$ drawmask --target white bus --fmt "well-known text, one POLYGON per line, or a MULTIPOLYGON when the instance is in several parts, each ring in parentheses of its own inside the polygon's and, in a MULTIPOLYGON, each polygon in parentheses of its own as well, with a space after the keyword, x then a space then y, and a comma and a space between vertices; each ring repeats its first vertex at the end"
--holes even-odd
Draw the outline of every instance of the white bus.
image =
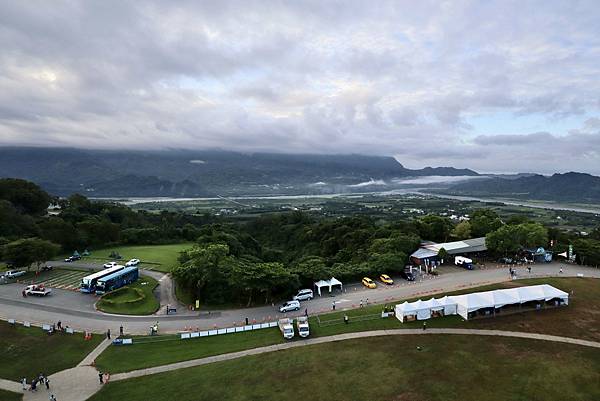
POLYGON ((95 289, 98 279, 105 277, 120 270, 124 269, 124 265, 116 265, 116 266, 106 269, 97 272, 87 276, 83 277, 80 287, 80 291, 84 293, 94 293, 95 289))

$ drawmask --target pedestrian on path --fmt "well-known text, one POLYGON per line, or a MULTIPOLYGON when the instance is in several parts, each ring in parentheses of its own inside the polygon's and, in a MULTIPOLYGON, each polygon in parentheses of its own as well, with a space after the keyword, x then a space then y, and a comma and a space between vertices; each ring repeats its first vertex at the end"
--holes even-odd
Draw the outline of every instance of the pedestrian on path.
POLYGON ((37 379, 34 378, 31 383, 31 385, 30 390, 33 391, 37 391, 37 379))
POLYGON ((123 326, 121 325, 119 330, 120 336, 123 336, 124 335, 123 326))
POLYGON ((363 301, 364 300, 360 299, 360 305, 359 303, 361 309, 363 306, 363 301))
POLYGON ((50 382, 48 378, 46 376, 44 379, 44 383, 46 387, 47 391, 48 390, 50 389, 49 382, 50 382))
POLYGON ((100 384, 101 384, 105 383, 103 381, 103 374, 104 373, 100 372, 98 374, 100 384))
POLYGON ((561 275, 563 273, 563 269, 561 265, 559 272, 561 275))
POLYGON ((307 318, 308 316, 308 310, 306 307, 305 310, 304 314, 307 318))
POLYGON ((370 299, 366 298, 366 303, 365 301, 367 307, 369 304, 369 300, 370 299))
POLYGON ((57 326, 56 326, 58 330, 62 331, 62 323, 60 320, 57 322, 57 326))
POLYGON ((332 304, 332 310, 335 311, 335 310, 336 304, 335 306, 335 301, 333 301, 332 304))
POLYGON ((22 385, 22 389, 25 390, 27 390, 27 380, 24 376, 21 381, 22 385))
POLYGON ((425 331, 427 327, 426 322, 423 322, 423 331, 425 331))
POLYGON ((527 269, 528 269, 528 273, 531 274, 531 266, 528 266, 527 269))
POLYGON ((54 395, 55 394, 50 394, 49 399, 49 401, 57 401, 57 400, 54 395))
POLYGON ((106 333, 106 335, 107 339, 111 339, 111 335, 110 330, 109 328, 106 333))

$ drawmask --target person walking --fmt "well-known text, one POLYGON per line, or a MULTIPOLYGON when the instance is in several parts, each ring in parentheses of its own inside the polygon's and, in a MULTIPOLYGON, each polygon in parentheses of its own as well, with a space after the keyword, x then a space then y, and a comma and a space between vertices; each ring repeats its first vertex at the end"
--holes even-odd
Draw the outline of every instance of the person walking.
POLYGON ((50 382, 48 378, 46 376, 44 379, 44 383, 46 387, 47 390, 51 389, 50 388, 49 382, 50 382))
POLYGON ((423 331, 425 331, 427 327, 426 322, 423 322, 423 331))
POLYGON ((34 378, 31 383, 31 387, 30 390, 33 391, 37 391, 37 379, 34 378))
POLYGON ((348 315, 344 315, 344 323, 347 324, 349 323, 349 319, 348 315))
POLYGON ((335 306, 335 301, 333 301, 332 304, 332 310, 335 311, 335 310, 336 304, 335 306))
POLYGON ((49 399, 49 401, 57 401, 56 396, 55 398, 54 394, 50 394, 49 399))
POLYGON ((119 331, 121 338, 124 334, 123 327, 121 324, 119 331))
POLYGON ((106 333, 106 335, 107 339, 111 339, 111 335, 110 330, 109 328, 106 333))
POLYGON ((366 303, 365 301, 367 307, 369 304, 369 300, 370 299, 366 298, 366 303))
POLYGON ((27 390, 27 380, 24 376, 21 381, 22 385, 22 389, 25 390, 27 390))
POLYGON ((562 274, 563 272, 563 270, 562 265, 559 270, 559 273, 562 274))
POLYGON ((359 303, 361 309, 362 307, 363 309, 363 301, 364 300, 360 299, 360 305, 359 303))
POLYGON ((528 266, 527 269, 529 274, 531 274, 531 266, 528 266))
POLYGON ((308 317, 308 309, 306 308, 305 307, 304 316, 308 317))
POLYGON ((58 330, 62 331, 62 322, 59 320, 57 324, 57 326, 58 330))
POLYGON ((100 372, 98 374, 100 384, 101 384, 105 383, 103 381, 103 374, 104 373, 100 372))

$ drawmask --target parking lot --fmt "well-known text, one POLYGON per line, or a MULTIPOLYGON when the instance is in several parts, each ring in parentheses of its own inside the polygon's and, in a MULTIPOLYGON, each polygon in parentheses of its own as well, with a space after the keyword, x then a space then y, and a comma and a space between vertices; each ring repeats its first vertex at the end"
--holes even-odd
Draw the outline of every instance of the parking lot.
POLYGON ((78 289, 83 277, 90 274, 89 271, 54 268, 52 271, 42 272, 37 276, 29 274, 19 281, 27 284, 34 283, 34 284, 43 283, 46 287, 70 290, 74 290, 78 289))

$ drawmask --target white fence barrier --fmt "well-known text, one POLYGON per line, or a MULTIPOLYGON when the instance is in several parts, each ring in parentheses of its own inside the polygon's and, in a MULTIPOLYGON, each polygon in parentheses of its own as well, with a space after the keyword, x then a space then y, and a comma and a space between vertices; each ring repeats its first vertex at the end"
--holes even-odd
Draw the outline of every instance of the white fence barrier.
POLYGON ((233 327, 217 329, 201 331, 180 333, 180 339, 186 339, 202 337, 241 332, 250 331, 268 328, 277 327, 277 322, 269 322, 267 323, 253 324, 249 325, 233 327))

